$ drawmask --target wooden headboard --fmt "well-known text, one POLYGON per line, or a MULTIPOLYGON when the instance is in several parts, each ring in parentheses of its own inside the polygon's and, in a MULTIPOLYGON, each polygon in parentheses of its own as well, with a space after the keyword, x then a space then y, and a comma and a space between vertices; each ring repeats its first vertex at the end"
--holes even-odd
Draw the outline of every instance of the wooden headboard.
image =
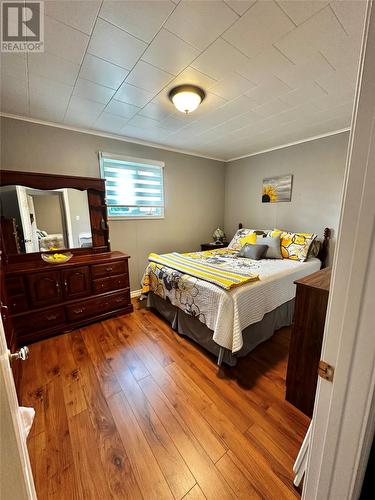
MULTIPOLYGON (((317 257, 321 262, 321 269, 325 268, 327 264, 327 260, 329 247, 329 242, 331 235, 331 229, 329 228, 325 228, 323 234, 324 234, 323 239, 321 243, 321 247, 317 256, 317 257)), ((238 225, 238 229, 242 229, 244 224, 240 223, 238 225)))

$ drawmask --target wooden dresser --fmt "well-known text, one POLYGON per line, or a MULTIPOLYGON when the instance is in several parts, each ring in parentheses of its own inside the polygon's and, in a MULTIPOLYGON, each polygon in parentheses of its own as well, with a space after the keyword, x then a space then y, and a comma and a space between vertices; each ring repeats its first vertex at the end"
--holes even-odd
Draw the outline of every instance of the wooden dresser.
POLYGON ((73 256, 71 260, 64 264, 46 264, 41 258, 39 263, 27 262, 8 264, 5 270, 5 280, 8 299, 8 305, 15 331, 18 345, 31 342, 79 327, 90 322, 101 320, 113 315, 127 313, 133 310, 130 299, 128 264, 128 256, 120 252, 104 252, 106 253, 73 256))
POLYGON ((320 359, 329 292, 331 272, 330 268, 326 268, 301 279, 295 282, 297 287, 294 320, 292 328, 286 383, 286 399, 308 416, 312 416, 314 404, 318 373, 318 367, 320 359))

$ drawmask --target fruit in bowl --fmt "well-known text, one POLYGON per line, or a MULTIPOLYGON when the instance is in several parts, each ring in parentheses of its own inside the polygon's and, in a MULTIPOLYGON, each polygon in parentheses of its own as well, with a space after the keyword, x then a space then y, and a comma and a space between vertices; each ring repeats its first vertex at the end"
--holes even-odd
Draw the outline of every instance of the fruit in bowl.
POLYGON ((73 255, 73 254, 69 252, 67 253, 60 253, 48 254, 42 253, 41 256, 44 261, 51 264, 60 264, 65 263, 70 260, 73 255))

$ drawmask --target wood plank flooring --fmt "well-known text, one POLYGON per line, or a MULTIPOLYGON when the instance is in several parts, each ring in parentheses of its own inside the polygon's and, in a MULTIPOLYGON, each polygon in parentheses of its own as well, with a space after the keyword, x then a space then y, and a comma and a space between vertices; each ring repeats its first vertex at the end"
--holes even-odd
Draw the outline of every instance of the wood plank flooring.
POLYGON ((292 483, 292 466, 310 420, 284 400, 285 380, 290 329, 283 329, 232 368, 217 369, 215 359, 176 333, 156 314, 140 307, 134 302, 135 312, 130 315, 108 320, 73 332, 31 345, 29 361, 24 364, 20 386, 20 403, 36 408, 36 417, 27 442, 39 500, 176 499, 283 499, 300 497, 292 483))

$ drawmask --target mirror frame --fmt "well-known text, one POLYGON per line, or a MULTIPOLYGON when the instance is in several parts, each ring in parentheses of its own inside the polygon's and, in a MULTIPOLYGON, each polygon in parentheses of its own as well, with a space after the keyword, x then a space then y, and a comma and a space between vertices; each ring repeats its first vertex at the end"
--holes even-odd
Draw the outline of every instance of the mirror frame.
MULTIPOLYGON (((31 188, 44 190, 50 190, 66 188, 70 188, 88 192, 88 205, 90 218, 93 247, 64 249, 64 251, 70 251, 76 255, 85 255, 95 253, 101 253, 110 251, 109 235, 109 231, 107 219, 107 209, 105 197, 105 179, 97 178, 59 175, 31 172, 0 170, 0 186, 19 185, 31 188)), ((38 252, 19 254, 7 254, 4 245, 2 233, 1 236, 1 248, 5 263, 39 260, 41 253, 48 253, 46 252, 38 252)))

